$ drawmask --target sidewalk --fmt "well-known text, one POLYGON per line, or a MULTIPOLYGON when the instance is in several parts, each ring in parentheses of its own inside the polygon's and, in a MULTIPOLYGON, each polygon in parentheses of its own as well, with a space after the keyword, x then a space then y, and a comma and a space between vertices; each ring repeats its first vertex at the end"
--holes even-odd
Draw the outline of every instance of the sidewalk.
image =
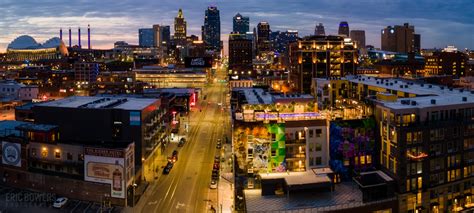
POLYGON ((231 144, 224 144, 223 148, 224 148, 224 156, 225 161, 221 163, 221 172, 218 185, 218 201, 219 205, 218 208, 218 212, 228 213, 233 212, 234 196, 234 190, 233 185, 234 179, 232 171, 232 166, 231 161, 232 157, 231 144))

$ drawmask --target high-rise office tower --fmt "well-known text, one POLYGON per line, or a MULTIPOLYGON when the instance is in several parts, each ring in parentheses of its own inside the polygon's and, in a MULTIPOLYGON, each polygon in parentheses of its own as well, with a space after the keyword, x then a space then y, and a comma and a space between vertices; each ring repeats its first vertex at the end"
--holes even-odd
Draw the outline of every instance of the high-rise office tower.
POLYGON ((236 74, 253 75, 252 68, 252 40, 248 38, 246 34, 242 34, 238 32, 234 32, 229 35, 229 69, 233 71, 235 75, 236 74))
POLYGON ((184 18, 183 12, 180 8, 177 17, 175 17, 174 28, 175 29, 174 38, 176 44, 185 44, 186 40, 187 32, 187 24, 184 18))
POLYGON ((320 24, 316 25, 315 29, 315 33, 313 34, 323 36, 325 35, 325 29, 322 23, 318 23, 320 24))
POLYGON ((404 23, 403 27, 398 25, 391 27, 393 26, 388 26, 381 31, 381 50, 388 51, 404 53, 413 52, 414 50, 414 30, 415 32, 414 26, 410 26, 408 23, 404 23))
POLYGON ((420 53, 421 49, 421 35, 419 34, 414 34, 414 52, 419 53, 420 53))
POLYGON ((141 28, 143 29, 139 29, 139 46, 146 47, 150 47, 154 46, 154 33, 153 28, 141 28))
POLYGON ((170 43, 170 26, 160 26, 161 38, 162 42, 161 40, 163 46, 168 46, 170 43))
POLYGON ((349 37, 349 25, 347 21, 341 21, 339 25, 338 34, 341 35, 348 37, 349 37))
POLYGON ((350 38, 356 43, 358 48, 365 48, 366 44, 365 43, 365 31, 363 30, 351 30, 350 33, 350 38))
POLYGON ((160 47, 162 43, 162 39, 161 26, 159 25, 153 25, 153 46, 156 47, 160 47))
POLYGON ((249 32, 249 17, 245 17, 243 16, 239 13, 237 13, 233 18, 233 32, 237 32, 240 34, 244 34, 247 32, 249 32))
POLYGON ((207 49, 213 50, 220 51, 221 47, 220 32, 220 13, 216 6, 209 6, 205 12, 205 15, 203 31, 203 40, 205 44, 207 49))
POLYGON ((257 32, 256 37, 257 35, 256 43, 257 51, 257 55, 259 55, 263 52, 269 51, 271 50, 270 33, 271 32, 269 23, 267 22, 260 22, 257 26, 257 32))

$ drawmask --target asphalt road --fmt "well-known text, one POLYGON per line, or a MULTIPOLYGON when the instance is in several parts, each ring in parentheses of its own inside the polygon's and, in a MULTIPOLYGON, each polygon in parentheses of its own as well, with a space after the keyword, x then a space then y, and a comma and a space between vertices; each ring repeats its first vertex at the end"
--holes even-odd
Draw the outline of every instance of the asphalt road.
MULTIPOLYGON (((179 150, 178 160, 168 175, 160 175, 151 187, 147 189, 145 196, 141 198, 137 207, 142 209, 134 209, 134 212, 141 212, 145 213, 154 212, 206 212, 212 204, 216 208, 215 198, 210 197, 215 193, 210 193, 209 185, 211 180, 212 167, 215 155, 221 152, 216 149, 217 138, 221 138, 226 128, 224 128, 225 122, 228 122, 228 113, 224 112, 219 104, 225 102, 225 85, 220 83, 214 83, 204 89, 202 97, 207 96, 207 100, 201 100, 197 107, 203 111, 195 110, 190 113, 190 131, 188 136, 188 140, 184 146, 179 148, 174 144, 167 148, 168 156, 175 149, 179 150)), ((162 172, 161 167, 158 172, 162 172)))

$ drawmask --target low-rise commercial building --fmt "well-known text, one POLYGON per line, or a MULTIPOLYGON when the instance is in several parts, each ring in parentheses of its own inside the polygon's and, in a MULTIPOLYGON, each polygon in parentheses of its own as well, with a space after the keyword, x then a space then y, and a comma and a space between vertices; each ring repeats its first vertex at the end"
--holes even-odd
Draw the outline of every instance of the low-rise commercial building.
POLYGON ((171 69, 159 67, 145 67, 143 68, 134 70, 136 80, 147 83, 152 88, 175 88, 173 87, 182 88, 203 88, 207 84, 208 80, 208 74, 203 71, 198 71, 191 69, 171 69))

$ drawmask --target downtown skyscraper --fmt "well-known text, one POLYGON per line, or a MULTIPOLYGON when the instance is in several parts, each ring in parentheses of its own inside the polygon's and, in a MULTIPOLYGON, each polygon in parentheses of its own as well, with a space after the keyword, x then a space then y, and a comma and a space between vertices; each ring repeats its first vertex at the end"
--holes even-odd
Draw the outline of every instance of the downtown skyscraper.
POLYGON ((244 34, 248 32, 249 32, 249 17, 242 16, 240 13, 237 13, 233 18, 233 32, 237 32, 240 34, 244 34))
POLYGON ((220 29, 220 13, 217 7, 211 6, 205 11, 205 13, 204 26, 202 27, 203 33, 202 31, 203 39, 207 49, 219 51, 221 50, 220 29))
POLYGON ((152 47, 154 44, 154 40, 153 29, 151 28, 141 28, 143 29, 139 29, 139 46, 146 47, 152 47))
POLYGON ((261 53, 266 52, 271 50, 270 33, 271 33, 270 26, 268 22, 260 22, 257 26, 256 41, 257 39, 257 55, 260 55, 261 53))
POLYGON ((320 24, 316 25, 315 29, 315 33, 313 34, 323 36, 325 35, 325 29, 323 24, 322 23, 318 23, 320 24))
POLYGON ((346 36, 344 37, 349 37, 350 30, 349 29, 349 25, 347 21, 341 21, 339 25, 338 34, 341 35, 346 36))
POLYGON ((178 15, 179 16, 175 17, 174 28, 175 29, 174 38, 176 44, 183 44, 186 42, 187 30, 187 22, 185 21, 182 9, 179 9, 178 15))

